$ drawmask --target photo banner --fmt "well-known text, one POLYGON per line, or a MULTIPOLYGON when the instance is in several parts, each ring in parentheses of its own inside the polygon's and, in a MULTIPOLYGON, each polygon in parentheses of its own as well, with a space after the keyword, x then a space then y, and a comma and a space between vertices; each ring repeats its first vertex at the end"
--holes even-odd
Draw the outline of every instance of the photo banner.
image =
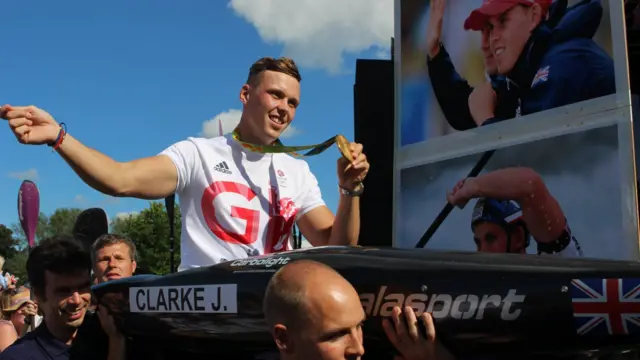
POLYGON ((623 5, 620 1, 597 0, 565 1, 537 0, 397 0, 396 5, 396 135, 394 207, 394 247, 502 253, 515 253, 624 260, 639 260, 636 162, 632 122, 623 5))
MULTIPOLYGON (((603 104, 604 108, 616 107, 618 97, 611 95, 628 93, 625 39, 612 39, 615 34, 623 37, 624 24, 612 23, 612 19, 620 18, 621 5, 609 1, 593 0, 571 1, 531 1, 533 6, 516 5, 498 16, 488 18, 480 14, 492 10, 480 0, 402 0, 400 4, 399 95, 400 147, 417 144, 458 132, 472 130, 510 120, 528 121, 526 116, 546 111, 563 111, 563 106, 594 100, 610 99, 610 104, 603 104)), ((495 1, 489 4, 503 3, 506 1, 495 1)))
MULTIPOLYGON (((462 208, 456 207, 443 222, 427 245, 429 249, 507 253, 507 233, 511 237, 510 252, 536 254, 541 244, 566 237, 567 244, 554 255, 573 257, 584 257, 623 260, 638 260, 638 244, 636 239, 628 237, 624 230, 623 200, 620 188, 622 172, 618 152, 618 127, 615 125, 496 150, 491 160, 477 177, 465 181, 462 191, 469 193, 469 202, 462 208)), ((398 230, 395 247, 413 248, 448 199, 447 193, 452 192, 477 160, 478 154, 402 170, 398 230)))

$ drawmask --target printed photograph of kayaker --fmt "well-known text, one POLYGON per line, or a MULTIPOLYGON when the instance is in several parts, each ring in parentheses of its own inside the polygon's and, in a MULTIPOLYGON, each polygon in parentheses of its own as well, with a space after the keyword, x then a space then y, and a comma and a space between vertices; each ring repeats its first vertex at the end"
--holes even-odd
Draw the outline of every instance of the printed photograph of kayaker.
POLYGON ((525 253, 529 254, 552 253, 556 256, 595 258, 621 260, 638 260, 638 239, 635 215, 626 192, 634 186, 633 174, 624 176, 633 165, 631 160, 623 162, 620 152, 627 151, 618 140, 619 125, 609 126, 497 149, 479 174, 464 181, 482 154, 477 154, 401 169, 397 207, 395 247, 414 248, 433 223, 447 203, 456 205, 441 223, 423 248, 441 250, 525 253))
POLYGON ((448 192, 446 197, 448 202, 463 210, 471 200, 475 200, 470 223, 474 241, 479 252, 504 253, 526 253, 533 240, 537 244, 537 254, 556 254, 568 257, 582 257, 582 252, 578 240, 573 236, 570 226, 561 206, 550 192, 541 176, 533 168, 523 167, 512 167, 493 171, 478 176, 460 180, 452 190, 448 192))
POLYGON ((417 15, 402 15, 400 19, 411 23, 401 25, 400 73, 400 98, 401 146, 417 143, 433 138, 592 99, 614 94, 616 90, 609 2, 598 0, 569 1, 563 0, 408 0, 401 3, 401 12, 412 11, 417 15), (418 2, 423 5, 421 9, 413 2, 418 2))

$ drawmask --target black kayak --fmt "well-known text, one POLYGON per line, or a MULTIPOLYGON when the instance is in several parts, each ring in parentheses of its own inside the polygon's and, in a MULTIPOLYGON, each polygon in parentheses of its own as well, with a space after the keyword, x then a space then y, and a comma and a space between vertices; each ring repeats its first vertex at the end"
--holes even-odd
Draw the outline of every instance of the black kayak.
POLYGON ((163 276, 140 275, 96 285, 92 288, 100 304, 109 307, 123 333, 135 341, 146 342, 159 348, 186 353, 241 357, 271 352, 275 348, 263 320, 262 301, 267 283, 274 272, 283 265, 301 259, 309 259, 325 263, 340 272, 357 290, 368 318, 363 328, 366 352, 382 359, 395 353, 382 330, 381 319, 389 315, 394 306, 411 306, 418 312, 428 311, 433 314, 439 338, 458 358, 472 359, 575 358, 589 357, 596 353, 621 354, 635 352, 640 343, 640 264, 635 262, 559 258, 551 256, 490 254, 407 249, 354 247, 318 247, 231 261, 163 276))

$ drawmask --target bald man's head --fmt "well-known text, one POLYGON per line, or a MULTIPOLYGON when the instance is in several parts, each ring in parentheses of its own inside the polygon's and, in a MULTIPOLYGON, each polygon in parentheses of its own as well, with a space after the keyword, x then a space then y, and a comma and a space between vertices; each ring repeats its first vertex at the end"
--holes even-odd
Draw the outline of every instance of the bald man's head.
MULTIPOLYGON (((314 297, 314 293, 308 290, 319 290, 318 286, 333 286, 352 287, 342 276, 329 266, 318 262, 307 260, 299 260, 286 265, 277 271, 271 279, 267 287, 264 300, 264 311, 267 323, 271 327, 278 323, 283 324, 290 328, 295 327, 302 320, 306 320, 306 315, 308 308, 314 297)), ((322 294, 316 293, 315 297, 322 294)))
POLYGON ((346 354, 358 356, 363 355, 361 326, 365 316, 358 294, 354 287, 336 271, 328 266, 318 262, 307 260, 298 260, 284 266, 275 273, 268 284, 263 304, 266 321, 281 351, 290 352, 291 358, 303 358, 310 360, 321 354, 323 359, 340 358, 346 354), (337 342, 344 346, 336 346, 337 342))

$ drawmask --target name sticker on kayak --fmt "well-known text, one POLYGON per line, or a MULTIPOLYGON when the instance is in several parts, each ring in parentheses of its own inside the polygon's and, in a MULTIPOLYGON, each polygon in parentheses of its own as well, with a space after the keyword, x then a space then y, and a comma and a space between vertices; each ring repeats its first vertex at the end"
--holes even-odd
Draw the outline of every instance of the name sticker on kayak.
POLYGON ((129 289, 129 293, 130 311, 134 313, 237 313, 237 284, 223 284, 219 285, 181 286, 151 287, 133 287, 129 289))

